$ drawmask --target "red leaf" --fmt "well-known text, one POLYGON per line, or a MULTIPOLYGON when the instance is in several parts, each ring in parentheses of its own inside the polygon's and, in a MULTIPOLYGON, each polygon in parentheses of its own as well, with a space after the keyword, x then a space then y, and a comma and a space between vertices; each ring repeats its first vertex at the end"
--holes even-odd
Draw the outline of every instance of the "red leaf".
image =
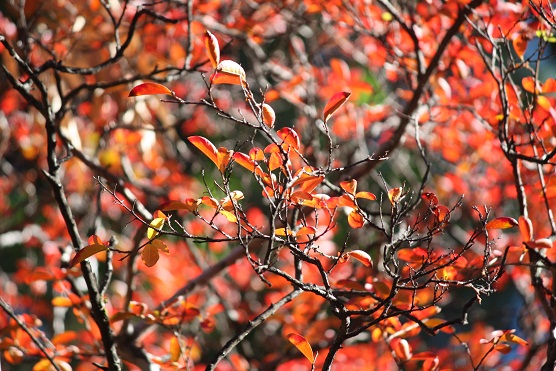
POLYGON ((151 95, 160 94, 173 95, 173 92, 166 87, 160 84, 156 83, 144 83, 134 87, 130 92, 128 96, 131 97, 138 96, 151 95))
POLYGON ((518 225, 518 221, 510 217, 500 217, 495 219, 494 219, 487 223, 486 225, 486 229, 506 229, 511 228, 518 225))
POLYGON ((411 348, 407 340, 398 338, 395 338, 391 340, 390 345, 395 354, 397 358, 404 362, 407 361, 412 358, 412 355, 411 348))
POLYGON ((327 122, 330 117, 348 100, 351 94, 350 92, 339 92, 334 94, 327 103, 324 109, 324 122, 327 122))
POLYGON ((205 46, 209 59, 213 68, 217 68, 220 61, 220 51, 219 44, 217 39, 210 31, 206 30, 204 38, 205 46))
POLYGON ((518 220, 519 227, 522 238, 524 242, 532 241, 533 237, 533 228, 531 220, 528 217, 524 216, 520 216, 518 220))
POLYGON ((191 136, 187 138, 191 143, 207 156, 214 164, 218 166, 218 152, 215 146, 207 139, 203 137, 199 136, 191 136))
POLYGON ((108 248, 107 246, 99 244, 94 244, 86 246, 84 248, 77 252, 78 253, 74 256, 69 265, 72 267, 80 263, 84 260, 91 256, 103 251, 107 250, 108 248))
POLYGON ((359 261, 368 267, 372 267, 373 263, 371 258, 369 254, 361 250, 354 250, 341 255, 343 256, 339 259, 343 262, 344 262, 350 259, 348 258, 353 258, 359 261))
POLYGON ((297 134, 293 129, 286 127, 277 131, 278 136, 282 139, 284 143, 291 145, 294 149, 299 150, 300 146, 300 142, 299 138, 297 134))
POLYGON ((294 333, 291 333, 287 335, 288 340, 311 362, 312 365, 315 361, 312 349, 310 345, 306 339, 302 336, 298 334, 294 333))
POLYGON ((526 35, 520 34, 518 34, 512 41, 513 46, 516 53, 519 58, 523 59, 525 52, 527 48, 528 42, 526 35))

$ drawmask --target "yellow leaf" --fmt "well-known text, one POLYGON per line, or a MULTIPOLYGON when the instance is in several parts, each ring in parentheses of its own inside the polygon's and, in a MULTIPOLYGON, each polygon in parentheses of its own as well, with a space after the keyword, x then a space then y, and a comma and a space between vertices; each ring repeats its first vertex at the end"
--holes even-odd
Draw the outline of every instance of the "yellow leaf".
POLYGON ((147 237, 148 239, 152 239, 157 236, 160 232, 155 229, 161 229, 163 226, 166 219, 167 218, 156 218, 148 225, 150 226, 147 231, 147 237))

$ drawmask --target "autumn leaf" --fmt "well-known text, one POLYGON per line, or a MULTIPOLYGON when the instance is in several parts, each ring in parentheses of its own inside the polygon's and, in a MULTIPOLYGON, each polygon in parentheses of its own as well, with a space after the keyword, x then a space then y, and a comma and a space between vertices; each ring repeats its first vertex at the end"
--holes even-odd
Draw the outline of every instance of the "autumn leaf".
POLYGON ((148 82, 150 83, 144 83, 134 87, 130 92, 128 96, 131 97, 149 95, 163 94, 168 95, 173 95, 173 92, 166 87, 160 84, 156 83, 148 82))
POLYGON ((365 221, 363 216, 355 209, 349 213, 348 218, 348 223, 351 227, 356 229, 358 228, 362 228, 364 224, 365 221))
POLYGON ((516 53, 517 56, 521 59, 523 59, 527 48, 528 43, 528 39, 526 35, 520 34, 519 34, 512 39, 512 44, 516 53))
POLYGON ((341 262, 345 262, 346 261, 350 259, 348 258, 353 258, 364 264, 365 266, 370 267, 373 265, 372 260, 369 254, 364 251, 360 250, 354 250, 343 254, 340 258, 341 262))
POLYGON ((533 226, 531 221, 528 217, 524 216, 520 216, 518 219, 518 223, 521 235, 524 242, 532 241, 533 237, 533 226))
POLYGON ((187 138, 187 139, 204 154, 215 164, 218 166, 218 152, 215 146, 207 139, 203 137, 199 136, 191 136, 187 138))
POLYGON ((220 62, 220 51, 219 44, 217 39, 210 31, 206 30, 204 37, 204 40, 206 51, 213 68, 217 68, 217 67, 220 62))
POLYGON ((73 267, 88 258, 100 252, 108 250, 108 246, 103 242, 102 242, 98 236, 94 235, 89 238, 89 244, 82 249, 78 251, 69 264, 70 267, 73 267))
POLYGON ((293 129, 286 127, 277 131, 278 136, 282 139, 284 143, 291 145, 294 149, 299 150, 300 148, 300 141, 299 137, 293 129))
POLYGON ((160 232, 158 230, 162 229, 163 226, 167 218, 167 216, 159 210, 158 210, 153 214, 154 218, 149 225, 149 227, 147 231, 147 237, 148 239, 152 239, 156 237, 160 232))
POLYGON ((141 257, 144 263, 147 267, 151 267, 155 265, 159 259, 159 254, 157 246, 151 243, 147 243, 144 247, 141 253, 141 257))
POLYGON ((265 103, 264 103, 261 108, 261 113, 263 121, 263 122, 266 126, 270 128, 274 127, 274 124, 276 119, 276 115, 273 108, 269 105, 265 103))
POLYGON ((327 103, 324 109, 324 122, 327 122, 332 115, 348 100, 351 94, 350 92, 339 92, 334 94, 327 103))
POLYGON ((396 187, 398 188, 393 188, 388 191, 388 197, 392 205, 396 204, 397 203, 402 199, 403 199, 403 188, 401 187, 396 187))
POLYGON ((302 336, 298 334, 294 333, 291 333, 287 335, 288 340, 312 363, 310 364, 314 364, 315 360, 313 352, 311 347, 307 340, 302 336))
POLYGON ((71 307, 74 305, 73 304, 70 298, 66 297, 62 297, 58 296, 60 297, 56 297, 51 300, 51 304, 54 306, 61 307, 71 307))
POLYGON ((511 228, 518 225, 518 221, 510 217, 500 217, 495 219, 494 219, 487 223, 485 227, 487 228, 485 229, 504 229, 511 228))
POLYGON ((352 195, 356 195, 355 194, 357 186, 357 180, 353 179, 348 181, 343 181, 340 183, 340 187, 347 193, 352 195))
POLYGON ((412 353, 411 348, 407 340, 398 338, 395 338, 390 341, 390 346, 397 358, 404 362, 409 361, 412 357, 412 353))
POLYGON ((180 339, 175 336, 173 336, 170 340, 170 358, 171 362, 178 362, 179 359, 181 355, 181 348, 179 340, 180 339))
POLYGON ((229 60, 223 60, 217 65, 216 71, 211 80, 212 85, 221 84, 225 84, 240 85, 242 86, 246 84, 246 75, 244 69, 237 63, 233 61, 229 60))

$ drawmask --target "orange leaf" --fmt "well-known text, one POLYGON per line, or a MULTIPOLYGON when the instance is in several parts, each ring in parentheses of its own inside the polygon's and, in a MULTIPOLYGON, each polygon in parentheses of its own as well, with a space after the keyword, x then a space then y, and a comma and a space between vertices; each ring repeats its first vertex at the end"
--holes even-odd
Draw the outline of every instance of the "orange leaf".
POLYGON ((434 209, 434 213, 439 222, 448 222, 450 219, 450 212, 449 208, 443 205, 439 205, 434 209))
POLYGON ((311 362, 312 365, 315 361, 312 349, 310 345, 306 339, 302 336, 298 334, 294 333, 291 333, 287 335, 288 340, 311 362))
POLYGON ((262 106, 261 111, 263 122, 267 127, 272 128, 274 125, 276 117, 276 115, 272 107, 265 103, 262 106))
POLYGON ((52 306, 63 307, 71 307, 74 305, 73 304, 70 298, 66 297, 54 297, 51 301, 52 306))
POLYGON ((265 160, 265 158, 263 150, 258 147, 254 147, 256 148, 252 148, 249 152, 249 158, 254 161, 260 162, 265 160))
POLYGON ((147 267, 151 267, 155 265, 159 259, 159 255, 158 248, 154 245, 152 243, 148 243, 148 244, 144 246, 143 251, 142 249, 141 257, 144 263, 147 267))
POLYGON ((300 146, 300 142, 299 137, 293 129, 286 127, 283 128, 277 131, 278 136, 282 139, 284 143, 291 145, 294 149, 299 150, 300 146))
POLYGON ((86 246, 84 248, 77 252, 78 253, 74 256, 69 265, 72 267, 80 263, 84 260, 91 256, 103 251, 107 250, 108 248, 107 246, 98 244, 94 244, 86 246))
POLYGON ((552 78, 548 78, 545 82, 542 87, 543 93, 547 94, 556 92, 556 79, 552 78))
POLYGON ((403 189, 402 187, 399 187, 391 189, 388 192, 388 196, 391 203, 393 205, 397 203, 403 198, 402 193, 403 193, 403 189))
POLYGON ((98 244, 103 245, 107 245, 106 242, 102 241, 97 235, 91 235, 88 239, 88 244, 91 245, 98 244))
POLYGON ((161 211, 186 210, 192 212, 196 210, 198 205, 200 204, 200 200, 191 198, 189 198, 184 201, 186 202, 176 201, 169 201, 161 205, 160 208, 161 211))
POLYGON ((358 207, 356 205, 353 197, 349 195, 343 195, 338 198, 338 206, 341 206, 354 208, 358 207))
POLYGON ((217 162, 216 164, 221 173, 225 173, 224 172, 229 162, 232 157, 233 152, 232 150, 228 150, 224 147, 220 147, 218 150, 217 155, 217 162))
POLYGON ((343 181, 340 183, 340 187, 347 193, 353 195, 355 195, 355 193, 357 186, 357 180, 353 179, 348 181, 343 181))
POLYGON ((160 84, 156 83, 144 83, 134 87, 130 92, 128 96, 131 97, 138 96, 151 95, 160 94, 173 95, 173 92, 166 87, 160 84))
POLYGON ((507 354, 511 352, 511 346, 507 344, 498 344, 494 346, 494 349, 504 354, 507 354))
POLYGON ((199 136, 191 136, 187 138, 191 143, 207 156, 214 164, 218 166, 218 152, 215 146, 207 139, 203 137, 199 136))
POLYGON ((243 86, 246 82, 246 75, 244 69, 237 63, 233 61, 229 60, 224 60, 219 63, 217 67, 216 72, 213 76, 211 82, 213 84, 228 84, 239 85, 243 86))
POLYGON ((220 51, 219 44, 217 39, 210 31, 206 30, 204 38, 205 47, 210 61, 213 68, 217 68, 220 61, 220 51))
POLYGON ((368 267, 372 267, 373 264, 370 255, 364 251, 360 250, 354 250, 341 255, 343 256, 339 259, 343 262, 347 261, 349 258, 353 258, 359 261, 368 267))
POLYGON ((528 344, 528 342, 516 335, 511 332, 507 332, 502 336, 501 340, 504 341, 514 343, 525 346, 529 345, 528 344))
POLYGON ((530 76, 529 76, 522 79, 522 83, 523 89, 531 93, 539 93, 540 89, 534 77, 530 76))
POLYGON ((207 206, 214 208, 218 208, 219 204, 217 200, 211 197, 207 196, 203 196, 201 199, 201 203, 207 206))
POLYGON ((376 200, 376 196, 372 193, 370 192, 360 191, 362 192, 357 192, 355 196, 357 198, 362 198, 370 200, 376 200))
POLYGON ((353 228, 359 228, 363 227, 364 223, 364 219, 363 217, 357 210, 353 210, 348 216, 348 224, 353 228))
POLYGON ((404 362, 409 360, 412 356, 411 348, 407 340, 398 338, 395 338, 391 340, 390 345, 395 354, 397 358, 404 362))
POLYGON ((518 221, 513 218, 509 217, 500 217, 495 219, 494 219, 487 223, 486 225, 486 229, 506 229, 511 228, 518 225, 518 221))
POLYGON ((298 180, 294 182, 293 186, 300 186, 301 190, 307 192, 311 192, 324 180, 324 176, 315 176, 304 174, 298 180))
POLYGON ((528 217, 524 216, 520 216, 518 220, 518 223, 521 235, 524 242, 532 241, 533 237, 533 228, 531 220, 528 217))
POLYGON ((523 59, 525 52, 527 48, 528 41, 526 36, 521 34, 518 34, 512 41, 513 46, 516 53, 519 58, 523 59))
POLYGON ((171 338, 170 343, 170 358, 171 362, 176 362, 179 360, 181 353, 181 349, 179 341, 179 339, 175 336, 171 338))
POLYGON ((293 232, 291 229, 287 228, 279 228, 275 230, 275 235, 278 236, 282 236, 282 237, 287 235, 292 236, 293 236, 293 232))
POLYGON ((348 100, 351 94, 350 92, 339 92, 334 94, 327 103, 324 109, 324 122, 327 122, 330 117, 348 100))
POLYGON ((74 331, 67 331, 56 335, 52 338, 52 342, 54 345, 61 344, 66 344, 78 338, 78 334, 74 331))

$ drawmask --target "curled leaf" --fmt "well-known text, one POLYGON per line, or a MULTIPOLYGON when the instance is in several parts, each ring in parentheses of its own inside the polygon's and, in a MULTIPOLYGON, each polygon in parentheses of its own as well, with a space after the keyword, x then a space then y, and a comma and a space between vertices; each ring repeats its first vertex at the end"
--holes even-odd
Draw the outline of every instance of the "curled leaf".
POLYGON ((205 46, 209 59, 213 68, 217 68, 220 61, 220 51, 219 44, 217 39, 210 31, 206 30, 204 38, 205 46))
POLYGON ((412 353, 411 348, 407 340, 398 338, 391 339, 390 346, 397 358, 404 362, 407 361, 412 358, 412 353))
POLYGON ((149 95, 162 94, 169 95, 173 95, 173 92, 169 89, 161 84, 149 82, 150 83, 145 83, 135 86, 130 92, 128 96, 129 97, 149 95))
POLYGON ((278 136, 282 139, 284 143, 291 145, 294 149, 299 150, 300 146, 300 141, 299 137, 293 129, 286 127, 283 128, 277 131, 278 136))
POLYGON ((291 333, 287 335, 288 339, 312 364, 316 361, 315 360, 312 349, 310 345, 306 339, 302 336, 298 334, 294 333, 291 333))
POLYGON ((518 219, 518 223, 521 235, 524 242, 532 241, 533 237, 533 226, 531 221, 528 217, 524 216, 520 216, 518 219))
POLYGON ((327 122, 330 117, 348 100, 351 94, 350 92, 339 92, 334 94, 327 103, 324 109, 324 122, 327 122))
POLYGON ((518 225, 518 221, 513 218, 509 217, 500 217, 492 220, 485 225, 486 229, 504 229, 511 228, 518 225))
POLYGON ((370 255, 364 251, 360 250, 354 250, 349 252, 345 253, 341 256, 339 261, 344 262, 350 259, 348 258, 353 258, 359 261, 368 267, 372 267, 373 264, 370 255))
POLYGON ((243 86, 246 82, 246 75, 244 69, 237 63, 233 61, 229 60, 223 60, 217 65, 216 71, 211 80, 212 84, 226 84, 239 85, 243 86))
POLYGON ((353 179, 352 179, 348 181, 343 181, 340 183, 340 187, 347 193, 353 195, 355 195, 356 190, 357 186, 357 180, 353 179))
POLYGON ((353 228, 359 228, 363 227, 364 223, 364 217, 356 210, 358 209, 354 209, 348 216, 348 224, 353 228))

